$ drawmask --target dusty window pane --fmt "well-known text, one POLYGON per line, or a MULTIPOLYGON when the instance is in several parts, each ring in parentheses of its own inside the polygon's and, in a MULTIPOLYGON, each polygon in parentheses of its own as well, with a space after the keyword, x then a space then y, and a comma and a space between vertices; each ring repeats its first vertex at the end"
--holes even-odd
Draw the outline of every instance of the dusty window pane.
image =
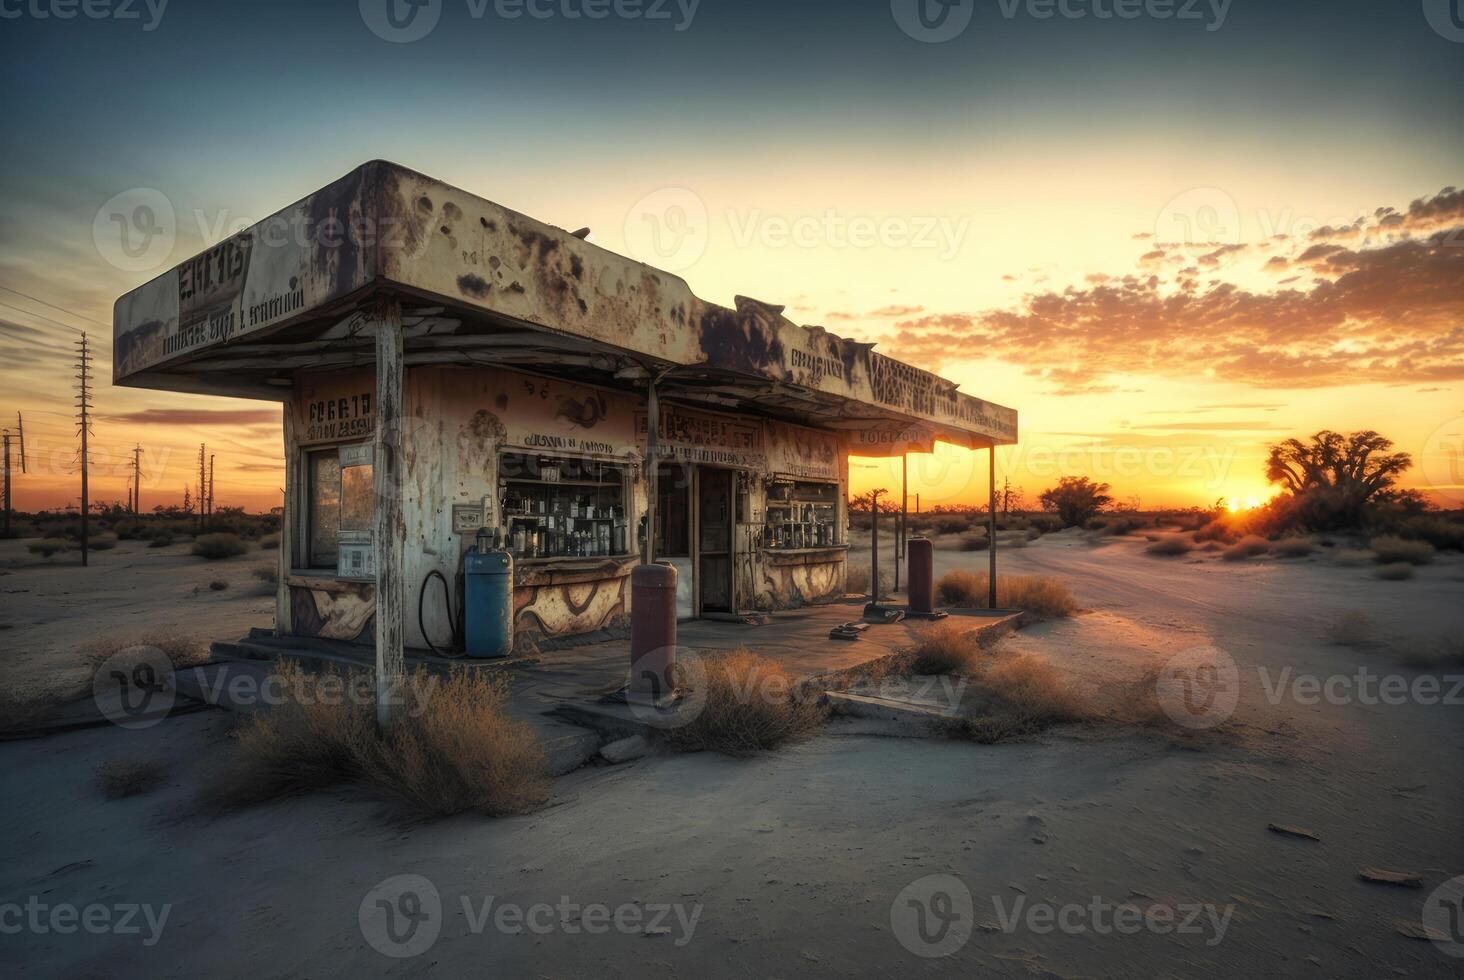
POLYGON ((340 519, 339 528, 344 531, 367 531, 372 529, 374 520, 373 497, 374 493, 373 470, 372 465, 355 465, 344 468, 341 472, 340 519))
POLYGON ((341 518, 341 471, 337 450, 334 449, 309 455, 309 489, 310 493, 308 534, 309 566, 315 568, 334 568, 337 562, 338 535, 341 518))

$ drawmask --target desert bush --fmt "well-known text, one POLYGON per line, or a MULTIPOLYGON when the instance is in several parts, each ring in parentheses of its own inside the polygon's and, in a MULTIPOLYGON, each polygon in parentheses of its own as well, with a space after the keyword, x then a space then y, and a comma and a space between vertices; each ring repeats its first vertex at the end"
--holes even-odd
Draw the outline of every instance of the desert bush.
POLYGON ((1372 620, 1364 614, 1355 610, 1350 610, 1342 613, 1332 622, 1327 625, 1324 635, 1328 642, 1335 645, 1353 647, 1364 647, 1373 644, 1376 632, 1372 620))
POLYGON ((143 646, 156 648, 167 656, 176 670, 197 666, 208 661, 210 656, 209 643, 198 635, 168 630, 154 630, 131 634, 110 634, 93 639, 84 650, 84 660, 95 667, 112 655, 129 648, 143 646))
POLYGON ((280 533, 272 533, 262 536, 259 542, 261 550, 277 550, 280 546, 280 533))
POLYGON ((971 637, 969 624, 961 624, 949 618, 917 627, 914 632, 912 645, 901 649, 899 668, 901 673, 927 675, 962 674, 973 668, 982 649, 971 637))
POLYGON ((105 532, 89 536, 88 545, 89 549, 101 551, 114 549, 118 542, 118 535, 110 532, 105 532))
POLYGON ((1414 565, 1428 564, 1434 560, 1435 548, 1426 541, 1404 539, 1394 535, 1384 535, 1372 538, 1368 547, 1376 555, 1376 559, 1380 564, 1403 563, 1414 565))
POLYGON ((1378 558, 1373 552, 1363 549, 1338 549, 1332 553, 1333 560, 1339 565, 1346 567, 1357 567, 1374 563, 1378 558))
POLYGON ((270 564, 256 566, 251 569, 251 575, 256 579, 267 584, 273 585, 278 583, 278 569, 276 565, 270 564))
MULTIPOLYGON (((850 564, 846 568, 846 591, 857 594, 870 595, 871 578, 869 565, 850 564)), ((888 595, 893 587, 893 579, 892 572, 882 563, 879 577, 881 596, 888 595)))
POLYGON ((166 771, 163 763, 153 760, 129 761, 113 759, 95 768, 95 783, 107 799, 116 799, 140 795, 150 792, 162 784, 166 771))
POLYGON ((1145 553, 1162 556, 1177 556, 1187 554, 1194 550, 1195 545, 1189 537, 1181 534, 1172 534, 1159 537, 1146 547, 1145 553))
POLYGON ((282 662, 278 670, 285 698, 265 713, 254 714, 239 733, 237 755, 204 790, 203 802, 218 807, 250 805, 356 781, 398 801, 417 814, 443 816, 469 811, 495 816, 526 812, 547 798, 548 780, 545 751, 531 727, 505 714, 509 678, 479 670, 457 670, 443 679, 416 670, 405 687, 408 702, 387 734, 378 734, 369 673, 308 673, 294 663, 282 662))
POLYGON ((40 556, 48 560, 58 553, 74 547, 71 541, 59 538, 47 538, 31 542, 27 546, 27 551, 40 556))
POLYGON ((959 534, 970 530, 972 526, 972 519, 967 516, 951 516, 938 518, 935 522, 935 529, 938 534, 959 534))
POLYGON ((1039 497, 1042 508, 1047 511, 1055 512, 1064 526, 1081 526, 1096 515, 1111 503, 1113 498, 1109 494, 1110 486, 1105 483, 1096 483, 1085 477, 1062 477, 1058 485, 1043 492, 1039 497))
POLYGON ((812 734, 826 718, 827 710, 814 691, 801 689, 781 664, 742 648, 730 653, 704 659, 705 670, 698 682, 705 684, 705 692, 694 692, 702 706, 689 723, 663 730, 661 734, 669 744, 681 751, 711 750, 738 756, 772 749, 792 739, 812 734))
POLYGON ((1278 557, 1289 558, 1305 557, 1315 552, 1316 548, 1315 542, 1308 538, 1304 537, 1291 536, 1282 538, 1273 544, 1273 550, 1278 557))
POLYGON ((1424 541, 1441 550, 1464 550, 1464 524, 1455 518, 1427 515, 1418 515, 1401 518, 1393 522, 1390 529, 1402 538, 1424 541))
POLYGON ((1414 566, 1406 562, 1395 563, 1379 565, 1374 571, 1374 576, 1379 579, 1389 581, 1400 581, 1413 578, 1415 574, 1414 566))
POLYGON ((229 587, 229 583, 226 580, 216 579, 209 582, 209 589, 216 592, 225 590, 229 587))
POLYGON ((983 669, 973 678, 968 698, 974 705, 973 711, 955 724, 955 733, 983 744, 990 744, 1030 737, 1055 725, 1087 720, 1089 714, 1080 698, 1054 666, 1038 658, 1024 654, 998 659, 983 669))
POLYGON ((960 536, 958 550, 964 552, 986 551, 990 543, 984 530, 980 532, 974 531, 960 536))
POLYGON ((247 546, 236 534, 224 532, 202 534, 193 541, 192 554, 209 560, 221 560, 244 554, 247 550, 247 546))
POLYGON ((1247 535, 1235 544, 1225 549, 1221 554, 1222 559, 1228 561, 1244 560, 1265 554, 1271 550, 1271 543, 1264 538, 1254 535, 1247 535))
POLYGON ((1202 544, 1198 546, 1197 550, 1209 553, 1223 550, 1227 546, 1220 541, 1211 539, 1206 541, 1202 544))
MULTIPOLYGON (((1042 616, 1063 617, 1071 615, 1077 608, 1076 602, 1065 585, 1057 579, 1041 576, 1024 576, 999 574, 997 600, 999 608, 1018 609, 1042 616)), ((987 573, 962 570, 955 570, 941 577, 936 587, 937 601, 941 605, 959 608, 987 608, 989 596, 989 578, 987 573)))
POLYGON ((174 538, 172 534, 168 532, 159 532, 153 534, 149 539, 149 548, 158 548, 170 546, 174 543, 174 538))

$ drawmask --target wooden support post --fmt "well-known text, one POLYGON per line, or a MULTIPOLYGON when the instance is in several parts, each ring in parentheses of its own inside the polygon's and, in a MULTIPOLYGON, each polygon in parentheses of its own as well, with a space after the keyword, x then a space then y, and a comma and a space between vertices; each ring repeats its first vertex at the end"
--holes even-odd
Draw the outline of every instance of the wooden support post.
POLYGON ((647 408, 646 471, 647 500, 646 537, 642 552, 644 564, 652 564, 654 560, 655 537, 657 518, 658 490, 658 460, 659 408, 656 377, 653 373, 648 384, 647 408))
POLYGON ((996 474, 995 459, 996 446, 993 442, 989 450, 989 539, 988 543, 989 561, 989 608, 993 609, 997 608, 997 525, 996 512, 997 496, 995 478, 996 474))
POLYGON ((402 440, 403 344, 400 302, 384 298, 379 300, 375 320, 376 410, 374 448, 375 627, 377 722, 382 731, 391 725, 404 674, 404 601, 403 558, 405 527, 402 506, 401 470, 402 440))
POLYGON ((879 538, 878 523, 879 511, 877 493, 871 497, 871 583, 870 590, 872 602, 877 604, 880 600, 878 550, 879 538))
POLYGON ((290 571, 295 565, 295 542, 304 540, 297 523, 301 508, 296 505, 296 500, 303 499, 302 469, 295 428, 295 405, 292 392, 291 400, 284 403, 282 414, 282 433, 285 456, 285 484, 279 538, 277 588, 276 599, 275 636, 289 635, 293 629, 288 579, 290 571))

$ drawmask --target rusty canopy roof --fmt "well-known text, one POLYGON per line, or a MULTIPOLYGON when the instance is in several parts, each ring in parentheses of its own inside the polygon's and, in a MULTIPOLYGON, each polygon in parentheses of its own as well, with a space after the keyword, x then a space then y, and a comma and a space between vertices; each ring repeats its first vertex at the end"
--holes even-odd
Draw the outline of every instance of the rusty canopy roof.
POLYGON ((798 326, 779 307, 739 296, 733 309, 699 300, 683 279, 596 246, 564 231, 390 162, 373 161, 119 298, 114 309, 114 382, 120 385, 275 399, 286 397, 295 370, 325 370, 370 364, 369 299, 381 292, 402 297, 407 364, 494 364, 631 388, 658 374, 666 395, 770 416, 863 432, 912 433, 892 444, 939 439, 973 447, 1016 442, 1017 412, 956 391, 956 384, 816 327, 798 326))

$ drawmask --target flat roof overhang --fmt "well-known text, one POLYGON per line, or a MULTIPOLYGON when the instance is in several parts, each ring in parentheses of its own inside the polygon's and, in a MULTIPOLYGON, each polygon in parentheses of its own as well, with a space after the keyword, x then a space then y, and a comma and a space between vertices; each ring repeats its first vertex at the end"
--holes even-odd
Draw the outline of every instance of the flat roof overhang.
POLYGON ((888 446, 939 440, 973 448, 1017 442, 1017 412, 957 391, 954 383, 816 327, 799 326, 783 316, 783 308, 741 296, 732 310, 697 299, 683 280, 405 168, 375 160, 118 299, 114 312, 114 383, 127 386, 278 400, 288 397, 295 372, 367 367, 375 360, 371 315, 381 295, 397 296, 402 306, 406 365, 498 366, 635 391, 655 374, 662 396, 806 424, 890 434, 915 433, 888 446))

